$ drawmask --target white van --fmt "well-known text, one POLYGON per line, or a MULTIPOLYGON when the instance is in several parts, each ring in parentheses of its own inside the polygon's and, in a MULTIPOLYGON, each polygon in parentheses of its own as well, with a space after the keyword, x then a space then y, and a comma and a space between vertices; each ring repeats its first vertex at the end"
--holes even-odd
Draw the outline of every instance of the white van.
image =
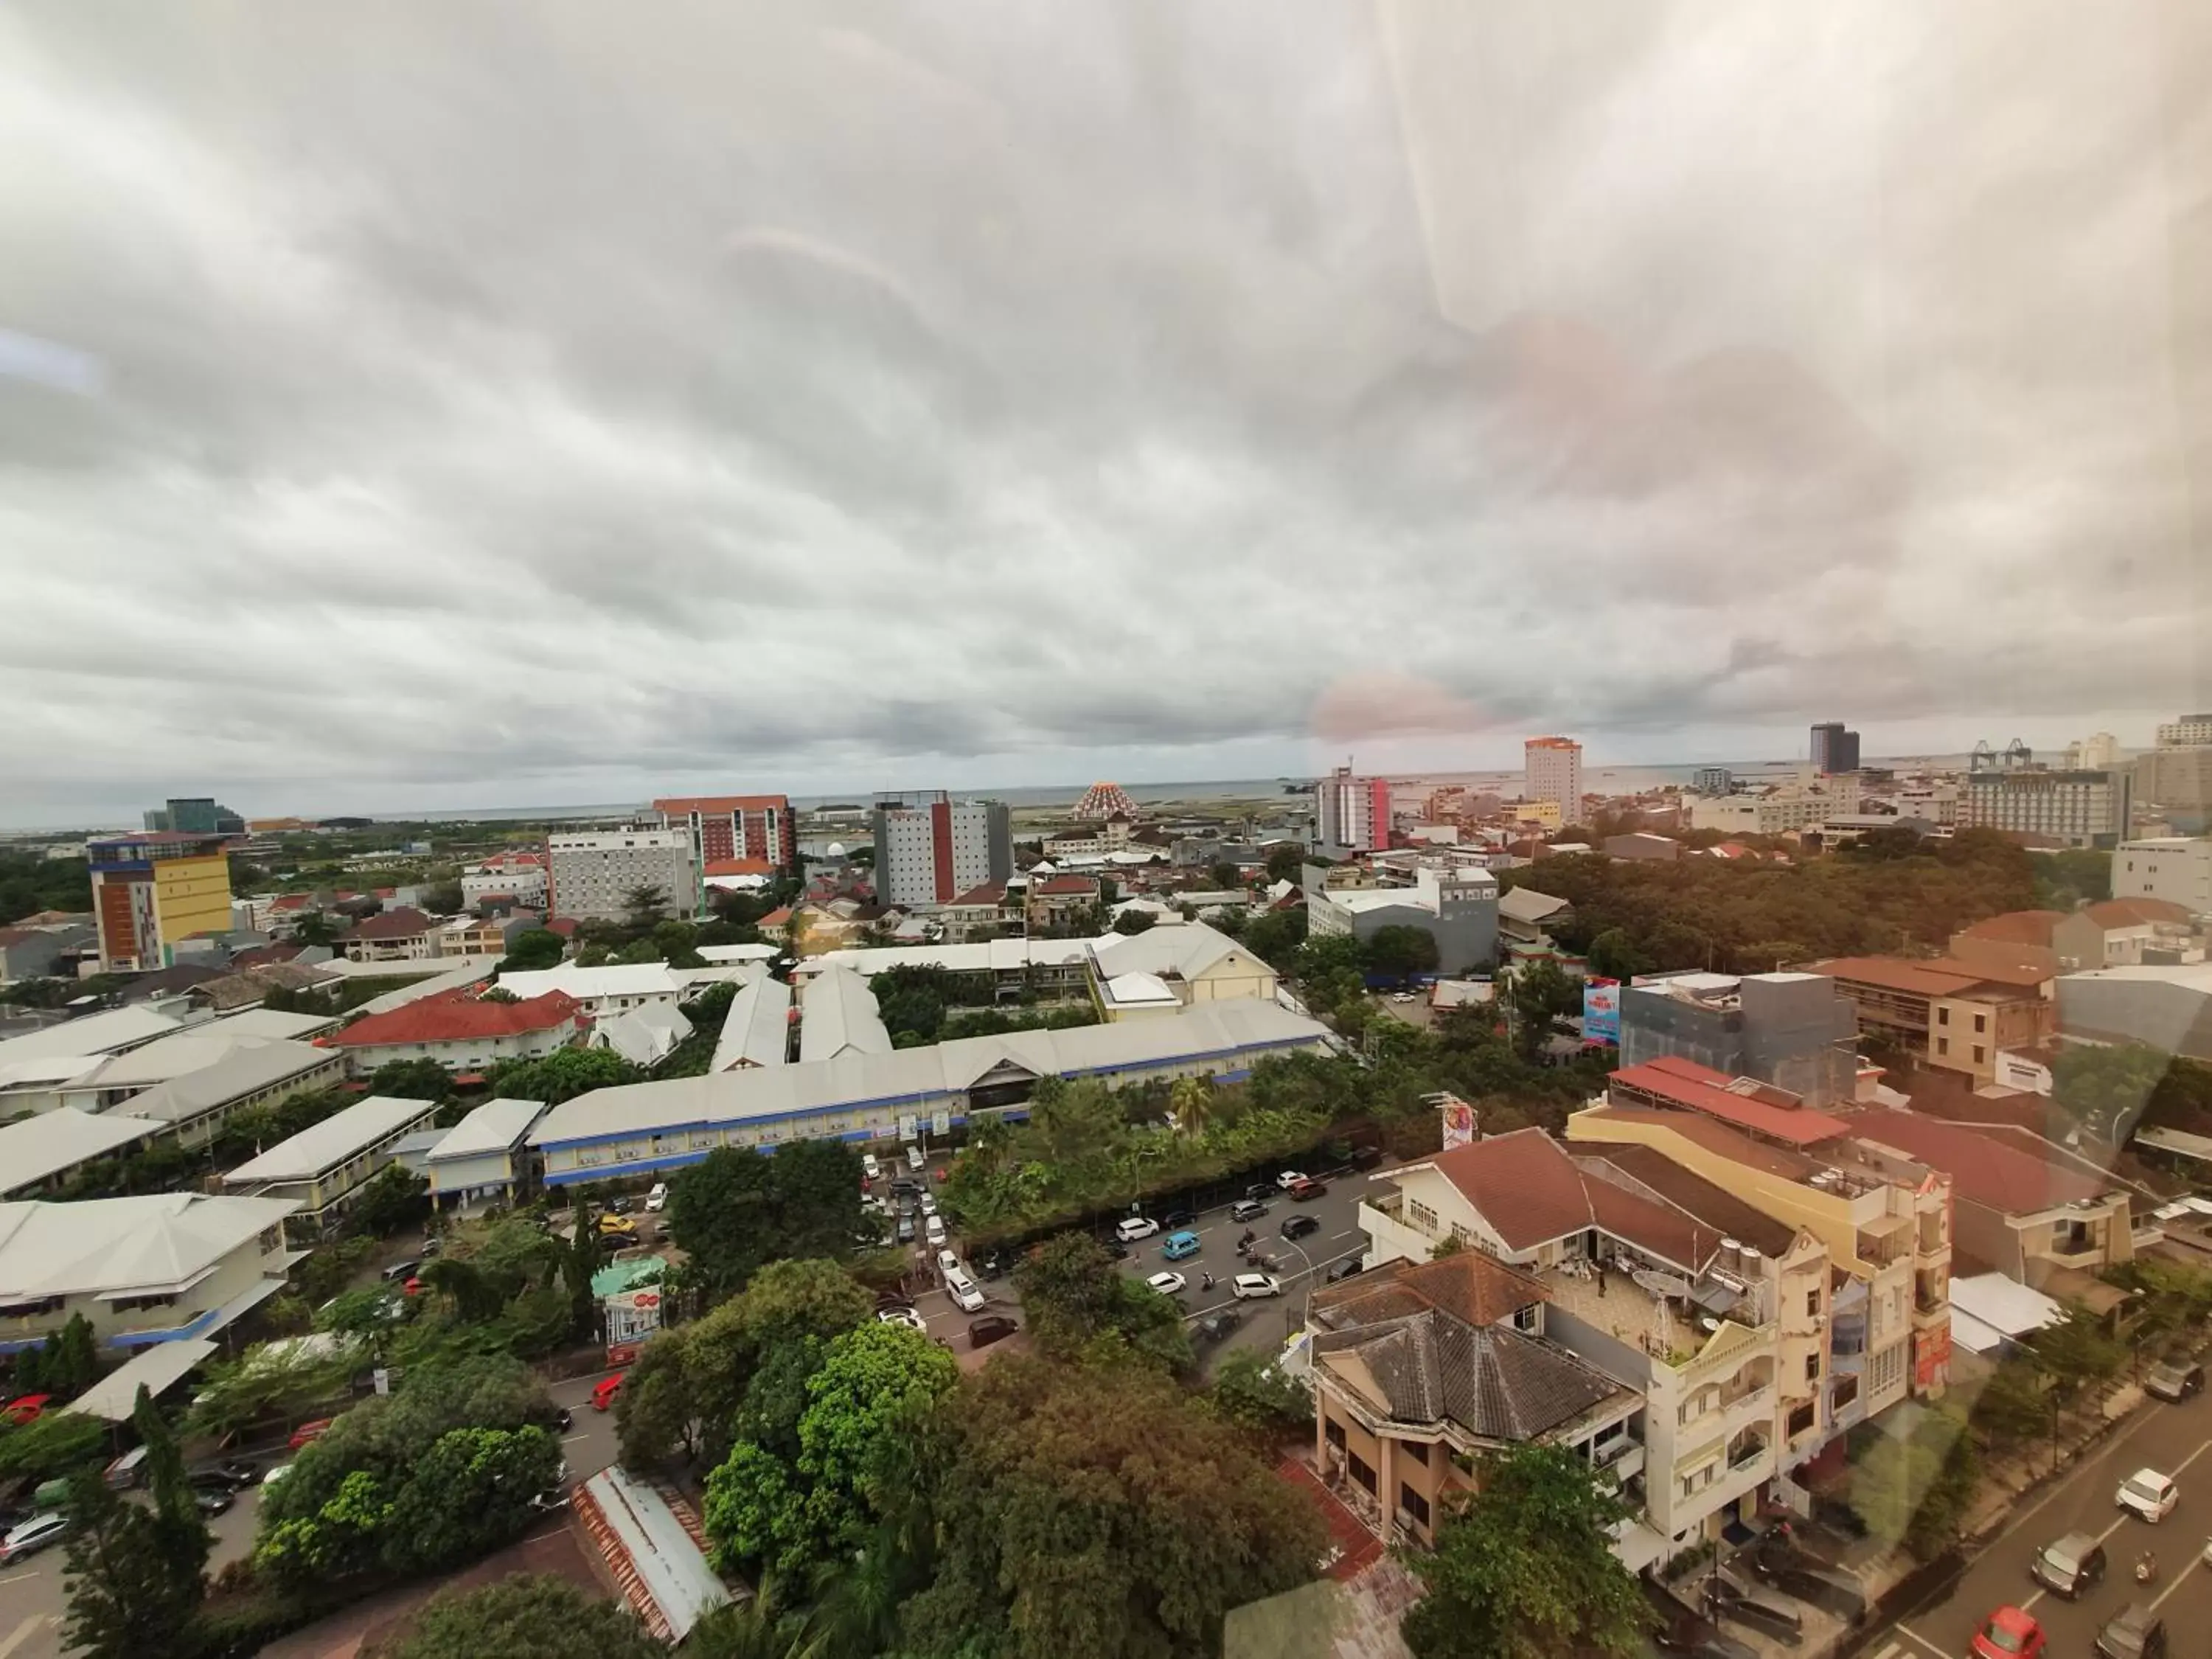
POLYGON ((980 1312, 986 1307, 986 1299, 980 1289, 963 1272, 954 1272, 946 1276, 946 1288, 949 1295, 961 1310, 971 1314, 980 1312))
POLYGON ((949 1249, 939 1249, 937 1257, 937 1264, 940 1272, 949 1278, 963 1271, 957 1254, 949 1249))
POLYGON ((919 1173, 923 1170, 925 1163, 924 1156, 919 1146, 910 1146, 906 1150, 907 1161, 911 1172, 919 1173))

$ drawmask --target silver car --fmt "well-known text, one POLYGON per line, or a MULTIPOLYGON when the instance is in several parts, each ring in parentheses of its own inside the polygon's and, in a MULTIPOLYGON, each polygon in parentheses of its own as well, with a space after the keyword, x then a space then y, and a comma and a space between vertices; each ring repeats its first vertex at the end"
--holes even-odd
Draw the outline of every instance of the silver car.
POLYGON ((0 1564, 13 1563, 59 1540, 68 1532, 69 1522, 60 1513, 50 1512, 30 1517, 6 1533, 0 1540, 0 1564))

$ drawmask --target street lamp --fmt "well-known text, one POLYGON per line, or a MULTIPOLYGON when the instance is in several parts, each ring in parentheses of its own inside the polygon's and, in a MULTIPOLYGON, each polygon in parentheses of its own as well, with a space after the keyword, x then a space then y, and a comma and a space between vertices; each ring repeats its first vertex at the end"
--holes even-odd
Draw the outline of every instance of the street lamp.
MULTIPOLYGON (((1302 1270, 1305 1283, 1300 1316, 1301 1326, 1307 1322, 1307 1316, 1310 1313, 1313 1265, 1307 1251, 1294 1240, 1286 1238, 1283 1241, 1285 1247, 1297 1252, 1305 1265, 1302 1270)), ((1289 1308, 1285 1304, 1285 1339, 1291 1334, 1289 1308)))

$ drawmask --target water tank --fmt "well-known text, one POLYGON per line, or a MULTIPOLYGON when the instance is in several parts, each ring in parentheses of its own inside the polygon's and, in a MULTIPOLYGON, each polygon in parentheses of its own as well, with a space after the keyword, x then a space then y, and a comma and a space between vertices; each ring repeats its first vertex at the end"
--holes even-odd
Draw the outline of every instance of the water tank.
POLYGON ((1749 1283, 1758 1283, 1764 1276, 1764 1259, 1762 1252, 1754 1246, 1746 1244, 1740 1246, 1738 1272, 1749 1283))
POLYGON ((1740 1273, 1741 1243, 1732 1237, 1724 1237, 1720 1242, 1717 1265, 1729 1273, 1740 1273))

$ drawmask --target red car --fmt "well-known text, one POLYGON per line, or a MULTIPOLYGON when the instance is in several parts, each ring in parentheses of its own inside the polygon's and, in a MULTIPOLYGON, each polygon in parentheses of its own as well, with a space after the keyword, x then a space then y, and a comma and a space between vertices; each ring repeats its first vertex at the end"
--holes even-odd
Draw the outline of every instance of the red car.
POLYGON ((1288 1196, 1294 1201, 1308 1201, 1324 1194, 1328 1189, 1325 1182, 1310 1177, 1306 1177, 1296 1182, 1288 1188, 1288 1196))
POLYGON ((0 1418, 10 1424, 20 1426, 34 1422, 42 1415, 53 1397, 49 1394, 37 1394, 20 1397, 0 1408, 0 1418))
POLYGON ((331 1426, 332 1419, 325 1419, 312 1420, 302 1424, 294 1431, 288 1442, 289 1449, 297 1450, 322 1437, 331 1426))
POLYGON ((1972 1639, 1972 1650, 1976 1659, 2040 1659, 2045 1646, 2045 1634, 2033 1617, 2017 1607, 2007 1605, 1995 1610, 1972 1639))
POLYGON ((624 1379, 623 1376, 617 1375, 604 1378, 592 1389, 591 1402, 593 1409, 603 1413, 610 1410, 614 1398, 620 1389, 624 1379))

